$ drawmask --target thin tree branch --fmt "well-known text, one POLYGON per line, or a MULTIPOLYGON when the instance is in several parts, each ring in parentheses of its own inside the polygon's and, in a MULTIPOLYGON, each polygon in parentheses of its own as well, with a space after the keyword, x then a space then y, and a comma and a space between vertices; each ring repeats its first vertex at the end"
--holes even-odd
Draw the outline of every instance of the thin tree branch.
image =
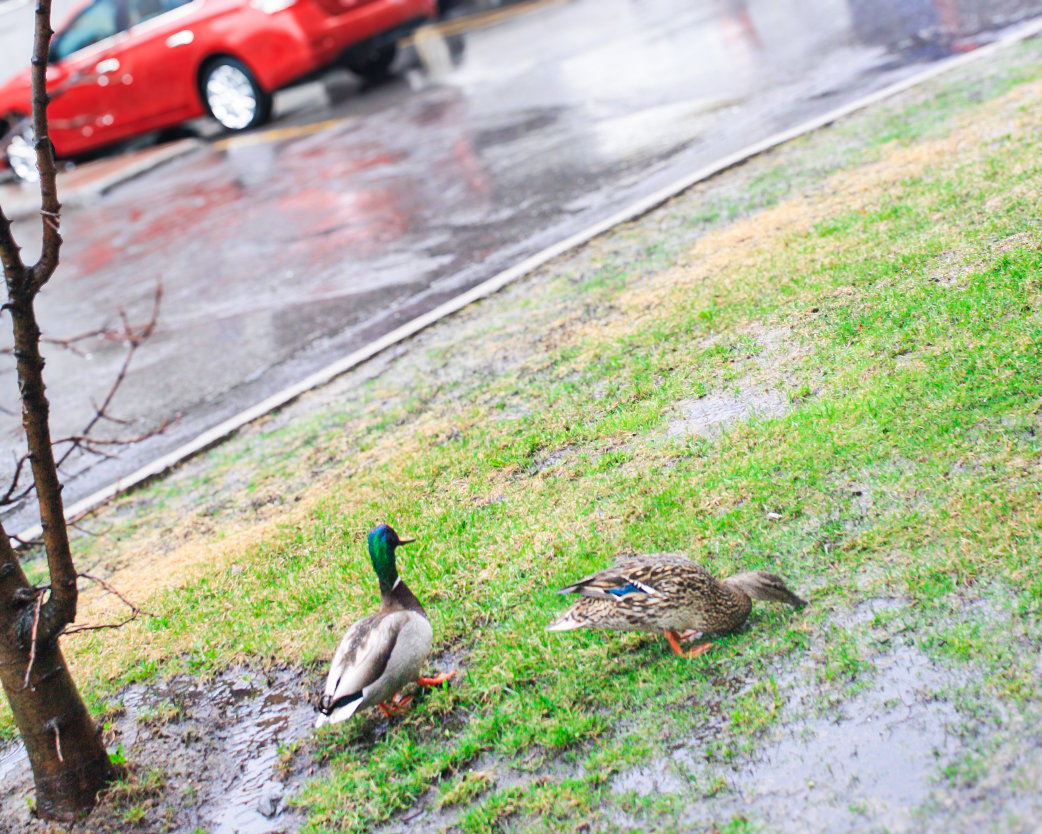
POLYGON ((21 258, 20 249, 13 236, 11 229, 10 222, 0 207, 0 258, 3 264, 5 275, 15 274, 20 275, 24 273, 26 269, 24 263, 21 258))
POLYGON ((125 311, 121 306, 118 311, 124 326, 125 341, 129 343, 129 348, 123 364, 101 407, 96 407, 94 415, 82 433, 84 436, 88 435, 98 421, 107 416, 107 410, 123 381, 135 353, 139 346, 153 333, 157 323, 162 297, 162 284, 158 283, 155 291, 152 315, 148 323, 136 331, 129 322, 125 311))
POLYGON ((43 238, 40 257, 36 264, 30 268, 30 297, 35 296, 51 277, 58 264, 62 238, 59 231, 61 206, 57 196, 56 173, 52 144, 49 138, 47 107, 49 100, 46 84, 46 78, 49 61, 49 45, 54 32, 50 25, 51 15, 51 0, 36 0, 36 20, 31 74, 32 78, 32 119, 42 202, 41 211, 43 238))
POLYGON ((69 625, 61 633, 66 636, 82 632, 121 628, 141 616, 154 617, 155 615, 138 607, 110 584, 101 578, 82 571, 78 576, 97 583, 108 592, 114 595, 131 610, 131 615, 119 623, 111 623, 92 625, 69 625))
POLYGON ((42 603, 44 595, 44 591, 38 589, 31 635, 30 652, 23 685, 24 690, 30 689, 30 677, 36 656, 38 631, 42 603))
POLYGON ((61 747, 59 726, 57 716, 47 722, 45 725, 46 729, 54 731, 56 752, 59 762, 64 762, 61 747))
POLYGON ((84 632, 101 630, 118 629, 122 628, 134 621, 145 612, 133 612, 129 617, 117 623, 106 623, 94 625, 77 625, 67 626, 60 632, 60 636, 69 636, 84 632))
MULTIPOLYGON (((77 347, 78 343, 91 339, 107 342, 124 341, 122 331, 113 331, 107 328, 100 329, 68 338, 41 336, 41 343, 57 346, 69 351, 83 358, 88 358, 90 353, 77 347)), ((5 346, 0 349, 0 355, 14 355, 14 346, 5 346)))
POLYGON ((144 611, 136 606, 128 600, 125 596, 109 583, 101 578, 86 572, 80 572, 78 576, 93 582, 99 585, 108 592, 114 595, 123 602, 126 606, 139 613, 145 616, 154 617, 155 615, 144 611))
POLYGON ((20 457, 17 462, 15 471, 8 489, 4 495, 0 499, 0 506, 4 506, 15 503, 31 491, 31 486, 25 491, 16 497, 12 497, 18 486, 25 463, 28 461, 28 454, 20 457))
POLYGON ((177 418, 173 420, 164 418, 156 429, 150 430, 131 438, 122 439, 116 438, 93 438, 86 435, 74 435, 55 441, 55 445, 66 443, 78 444, 82 447, 93 446, 112 446, 129 445, 140 442, 151 437, 162 433, 176 422, 177 418))
POLYGON ((105 535, 113 530, 116 523, 110 523, 104 530, 98 531, 89 530, 77 522, 70 520, 68 524, 79 532, 92 537, 100 537, 105 535))
MULTIPOLYGON (((155 331, 158 321, 163 290, 160 282, 155 291, 151 316, 146 323, 136 326, 131 323, 124 309, 119 308, 120 328, 106 327, 64 339, 41 337, 40 341, 48 342, 81 352, 73 347, 74 343, 93 337, 101 337, 110 342, 119 341, 129 346, 120 370, 102 403, 92 402, 94 412, 81 433, 51 441, 53 447, 67 446, 59 454, 55 464, 59 471, 76 451, 105 460, 115 460, 115 456, 105 451, 105 447, 132 445, 163 433, 181 420, 180 413, 173 420, 165 419, 157 427, 130 438, 96 438, 90 434, 103 421, 125 426, 133 422, 109 414, 108 409, 127 375, 129 367, 136 351, 155 331)), ((15 472, 5 494, 0 497, 0 507, 17 504, 34 491, 35 483, 29 485, 20 492, 16 492, 26 462, 31 456, 27 454, 17 462, 15 472)), ((15 353, 15 348, 2 348, 0 352, 15 353)), ((12 310, 14 305, 5 305, 12 310)))

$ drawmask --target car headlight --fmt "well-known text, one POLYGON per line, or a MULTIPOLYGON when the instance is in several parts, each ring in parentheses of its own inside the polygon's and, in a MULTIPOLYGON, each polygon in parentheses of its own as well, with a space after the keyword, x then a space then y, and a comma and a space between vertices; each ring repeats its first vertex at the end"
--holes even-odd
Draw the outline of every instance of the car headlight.
POLYGON ((267 14, 271 15, 295 5, 298 0, 251 0, 251 6, 258 9, 267 14))

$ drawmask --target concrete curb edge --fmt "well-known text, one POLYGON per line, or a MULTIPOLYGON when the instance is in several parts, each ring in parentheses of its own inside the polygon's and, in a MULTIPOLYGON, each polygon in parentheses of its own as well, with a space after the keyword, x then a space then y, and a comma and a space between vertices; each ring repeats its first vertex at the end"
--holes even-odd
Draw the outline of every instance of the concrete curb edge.
MULTIPOLYGON (((135 178, 164 164, 198 149, 206 147, 206 143, 198 139, 190 138, 168 144, 130 163, 126 166, 77 189, 72 189, 62 201, 63 208, 82 208, 88 206, 116 186, 135 178)), ((28 219, 40 213, 40 205, 37 200, 16 203, 14 207, 8 210, 8 219, 13 222, 28 219)))

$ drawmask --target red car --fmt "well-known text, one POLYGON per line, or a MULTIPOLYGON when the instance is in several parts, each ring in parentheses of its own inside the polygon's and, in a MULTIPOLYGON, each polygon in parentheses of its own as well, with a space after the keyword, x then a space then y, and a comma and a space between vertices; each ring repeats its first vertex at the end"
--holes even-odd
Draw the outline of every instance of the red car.
MULTIPOLYGON (((436 15, 436 0, 94 0, 78 8, 52 39, 48 80, 51 139, 58 157, 76 156, 135 135, 171 126, 208 113, 229 130, 242 130, 263 123, 270 114, 273 92, 336 62, 366 77, 385 73, 394 57, 396 41, 436 15)), ((0 115, 6 118, 6 161, 19 177, 33 179, 37 176, 28 117, 30 110, 30 72, 27 68, 0 89, 0 115)))

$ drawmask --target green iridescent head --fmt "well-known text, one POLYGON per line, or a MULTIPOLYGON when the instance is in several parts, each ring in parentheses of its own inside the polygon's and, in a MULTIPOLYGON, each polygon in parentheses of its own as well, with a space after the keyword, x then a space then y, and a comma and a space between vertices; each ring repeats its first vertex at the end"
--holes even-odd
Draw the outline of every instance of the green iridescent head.
POLYGON ((395 560, 395 551, 398 546, 414 540, 400 538, 394 529, 388 525, 381 524, 371 530, 368 535, 368 547, 374 570, 378 577, 381 593, 388 593, 393 589, 398 580, 398 576, 395 560))

